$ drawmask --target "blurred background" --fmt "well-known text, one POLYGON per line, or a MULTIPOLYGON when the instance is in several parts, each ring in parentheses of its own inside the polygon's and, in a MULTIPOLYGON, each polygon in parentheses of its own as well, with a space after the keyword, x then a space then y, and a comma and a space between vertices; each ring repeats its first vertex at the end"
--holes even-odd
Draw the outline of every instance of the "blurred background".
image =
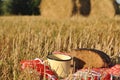
POLYGON ((109 16, 118 15, 120 14, 120 0, 107 0, 109 1, 103 0, 102 1, 96 0, 65 0, 67 1, 61 0, 0 0, 0 14, 1 16, 6 15, 43 15, 49 17, 47 16, 51 16, 55 17, 56 15, 62 17, 60 16, 64 17, 68 16, 79 15, 79 14, 85 16, 87 16, 91 14, 95 14, 94 15, 99 13, 99 14, 101 13, 109 15, 111 13, 113 13, 113 14, 109 16), (109 14, 107 14, 108 12, 109 14))
POLYGON ((40 13, 39 9, 40 1, 41 0, 0 0, 0 15, 39 15, 40 13))
POLYGON ((36 58, 39 58, 44 60, 48 54, 48 52, 58 51, 65 52, 69 52, 73 49, 80 48, 90 48, 100 50, 104 52, 109 56, 111 60, 111 64, 115 64, 119 62, 120 65, 120 62, 120 28, 120 0, 0 0, 0 80, 40 80, 37 72, 35 71, 34 70, 32 74, 29 74, 30 72, 26 70, 26 72, 22 72, 20 67, 20 61, 23 60, 32 60, 36 58))

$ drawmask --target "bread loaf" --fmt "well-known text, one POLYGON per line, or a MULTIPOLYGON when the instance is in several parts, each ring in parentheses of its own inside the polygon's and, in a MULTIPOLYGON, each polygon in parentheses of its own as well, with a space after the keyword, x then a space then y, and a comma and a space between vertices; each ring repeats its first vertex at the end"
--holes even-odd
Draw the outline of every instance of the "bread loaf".
POLYGON ((75 69, 88 68, 97 68, 108 67, 111 61, 108 55, 105 53, 101 51, 93 49, 89 49, 83 48, 81 49, 75 49, 70 52, 70 54, 73 58, 74 63, 75 65, 75 69))

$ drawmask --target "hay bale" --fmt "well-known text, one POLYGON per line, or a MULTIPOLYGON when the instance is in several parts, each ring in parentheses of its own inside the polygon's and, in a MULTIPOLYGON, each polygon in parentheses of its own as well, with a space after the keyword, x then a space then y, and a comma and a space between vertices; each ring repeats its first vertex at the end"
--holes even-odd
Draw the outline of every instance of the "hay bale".
POLYGON ((42 0, 40 7, 41 15, 45 17, 50 17, 61 18, 70 17, 72 14, 73 5, 72 0, 42 0))
POLYGON ((102 16, 113 17, 115 15, 115 11, 113 3, 113 0, 91 0, 91 15, 94 16, 102 16))
POLYGON ((81 16, 79 15, 88 16, 90 13, 90 15, 97 16, 104 16, 113 17, 115 15, 115 11, 113 3, 113 0, 42 0, 41 3, 40 7, 41 15, 45 17, 64 18, 70 17, 76 15, 81 16))
POLYGON ((85 67, 90 68, 95 68, 108 67, 111 61, 110 60, 109 56, 104 53, 104 52, 98 50, 92 49, 88 49, 84 48, 82 49, 76 49, 71 51, 70 54, 72 57, 73 55, 73 60, 75 64, 75 69, 76 69, 87 68, 85 67))
POLYGON ((80 16, 78 15, 88 16, 90 12, 91 6, 90 8, 91 3, 90 5, 90 0, 42 0, 40 7, 41 15, 46 17, 50 17, 63 18, 69 17, 77 15, 80 16))

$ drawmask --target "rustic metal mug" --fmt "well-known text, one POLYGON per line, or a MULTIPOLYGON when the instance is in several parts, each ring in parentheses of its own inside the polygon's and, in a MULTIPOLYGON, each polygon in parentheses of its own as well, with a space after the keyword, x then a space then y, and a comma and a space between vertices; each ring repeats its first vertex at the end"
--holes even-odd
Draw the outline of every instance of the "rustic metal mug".
POLYGON ((67 55, 59 54, 49 54, 47 57, 48 62, 52 70, 54 70, 58 76, 58 77, 63 78, 67 77, 70 73, 70 69, 71 61, 72 57, 67 55))

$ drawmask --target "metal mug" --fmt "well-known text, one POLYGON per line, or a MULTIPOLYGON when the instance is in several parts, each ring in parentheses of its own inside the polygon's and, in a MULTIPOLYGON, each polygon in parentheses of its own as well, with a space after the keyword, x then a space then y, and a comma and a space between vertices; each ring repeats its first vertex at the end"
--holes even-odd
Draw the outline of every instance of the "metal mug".
POLYGON ((61 54, 49 54, 47 57, 48 62, 52 70, 54 70, 58 76, 58 77, 63 78, 67 77, 70 73, 70 69, 71 61, 72 57, 67 55, 61 54))

